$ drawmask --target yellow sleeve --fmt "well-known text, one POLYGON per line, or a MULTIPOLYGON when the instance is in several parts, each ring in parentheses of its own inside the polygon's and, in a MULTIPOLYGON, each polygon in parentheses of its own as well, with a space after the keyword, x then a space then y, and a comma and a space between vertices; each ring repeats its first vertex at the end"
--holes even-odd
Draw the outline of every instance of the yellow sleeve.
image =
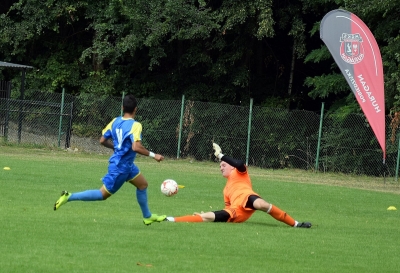
POLYGON ((141 123, 137 122, 134 122, 133 127, 132 125, 131 133, 133 136, 133 141, 141 141, 141 137, 142 127, 141 123))
POLYGON ((109 130, 111 130, 112 125, 116 118, 114 118, 102 131, 102 135, 103 135, 109 130))

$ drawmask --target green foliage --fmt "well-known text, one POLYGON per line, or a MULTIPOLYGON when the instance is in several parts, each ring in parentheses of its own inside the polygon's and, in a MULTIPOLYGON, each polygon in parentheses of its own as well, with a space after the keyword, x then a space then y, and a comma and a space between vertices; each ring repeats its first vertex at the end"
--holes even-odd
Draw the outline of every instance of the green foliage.
POLYGON ((363 115, 350 114, 342 117, 327 117, 325 121, 326 125, 324 134, 322 140, 321 150, 324 157, 328 159, 331 166, 330 170, 335 171, 339 170, 344 173, 357 174, 364 174, 372 176, 376 176, 386 171, 385 167, 382 163, 382 159, 376 155, 379 150, 379 146, 375 137, 367 121, 363 115), (370 147, 376 145, 376 150, 370 149, 365 149, 362 147, 370 147), (353 133, 356 130, 357 134, 353 133), (374 165, 374 168, 369 167, 374 165))
MULTIPOLYGON (((273 1, 269 0, 233 1, 146 1, 140 0, 60 1, 19 0, 7 3, 14 3, 0 15, 0 59, 33 65, 35 69, 27 74, 27 87, 58 93, 63 86, 70 94, 89 93, 104 95, 117 95, 134 91, 138 98, 177 99, 184 93, 188 99, 240 105, 252 97, 257 106, 279 97, 283 100, 308 99, 308 104, 317 98, 342 99, 345 83, 338 80, 341 76, 327 49, 318 38, 320 20, 329 11, 336 8, 344 8, 357 14, 371 29, 377 39, 381 49, 385 72, 385 87, 387 108, 395 112, 399 110, 399 59, 396 55, 400 48, 398 29, 400 22, 398 15, 399 8, 395 1, 381 1, 340 0, 334 1, 273 1), (294 75, 292 93, 287 95, 287 86, 294 75)), ((10 78, 18 89, 20 73, 2 69, 0 75, 2 79, 10 78)), ((293 103, 293 107, 302 107, 293 103)))
POLYGON ((346 81, 341 74, 338 74, 334 74, 324 75, 312 77, 307 77, 305 81, 305 85, 314 87, 314 90, 309 93, 309 96, 316 98, 318 97, 325 98, 332 94, 338 94, 344 92, 349 93, 347 92, 352 92, 346 81))
MULTIPOLYGON (((266 92, 260 87, 273 82, 285 85, 285 77, 275 78, 276 70, 283 71, 283 67, 291 64, 270 59, 281 46, 273 46, 264 51, 265 41, 275 35, 273 12, 273 0, 254 1, 223 1, 219 2, 205 1, 121 1, 117 0, 89 2, 85 1, 25 1, 21 0, 13 5, 2 17, 0 24, 0 48, 5 60, 20 60, 32 64, 36 70, 28 75, 28 85, 32 88, 54 92, 64 87, 70 94, 93 93, 101 95, 115 95, 134 91, 138 97, 169 99, 177 99, 183 94, 191 99, 239 104, 255 94, 262 102, 273 93, 282 91, 274 89, 266 92)), ((297 16, 293 23, 286 24, 285 29, 289 28, 289 35, 295 37, 297 54, 301 57, 304 47, 304 24, 297 16)), ((296 8, 291 8, 291 14, 295 14, 296 8)))
POLYGON ((98 138, 100 134, 100 126, 93 125, 81 124, 77 123, 79 124, 73 124, 72 126, 72 130, 73 134, 79 137, 83 137, 98 138))
POLYGON ((180 115, 179 101, 172 104, 176 107, 171 107, 171 101, 151 100, 144 100, 140 99, 138 102, 138 111, 135 119, 142 124, 143 131, 142 132, 142 142, 145 147, 152 151, 171 157, 176 157, 178 144, 178 138, 180 115), (167 135, 172 136, 166 144, 164 136, 167 135), (157 108, 157 112, 153 110, 157 108))
POLYGON ((331 59, 332 57, 329 51, 326 46, 322 46, 321 48, 312 50, 306 57, 305 60, 306 63, 311 61, 317 63, 321 62, 322 61, 329 60, 334 61, 331 59))
POLYGON ((73 134, 82 137, 93 137, 97 139, 101 136, 101 132, 104 127, 115 117, 120 115, 121 103, 121 99, 104 96, 99 96, 92 94, 80 94, 74 102, 73 125, 73 134))
POLYGON ((265 168, 272 168, 276 169, 287 168, 297 168, 308 169, 313 168, 313 164, 315 157, 313 157, 310 151, 310 147, 316 147, 318 127, 318 116, 306 111, 296 111, 290 112, 284 109, 264 108, 256 108, 253 110, 254 116, 252 119, 251 150, 251 155, 256 155, 258 151, 263 151, 261 158, 253 156, 249 162, 258 166, 265 168))

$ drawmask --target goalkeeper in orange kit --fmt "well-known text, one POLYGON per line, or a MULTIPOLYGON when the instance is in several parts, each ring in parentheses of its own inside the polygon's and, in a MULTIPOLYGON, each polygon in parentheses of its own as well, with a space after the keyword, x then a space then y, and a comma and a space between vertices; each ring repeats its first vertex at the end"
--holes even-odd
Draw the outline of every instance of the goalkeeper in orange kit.
POLYGON ((223 175, 227 180, 224 190, 223 190, 225 206, 223 210, 201 213, 197 213, 194 215, 190 215, 178 217, 167 217, 165 220, 175 222, 233 222, 237 223, 244 222, 249 219, 256 210, 260 210, 265 212, 277 220, 283 222, 288 225, 293 227, 310 228, 312 225, 308 222, 299 222, 295 220, 288 214, 277 207, 267 202, 260 197, 260 195, 253 191, 251 181, 246 166, 242 160, 238 160, 222 154, 219 144, 213 143, 214 154, 220 161, 220 169, 223 175))

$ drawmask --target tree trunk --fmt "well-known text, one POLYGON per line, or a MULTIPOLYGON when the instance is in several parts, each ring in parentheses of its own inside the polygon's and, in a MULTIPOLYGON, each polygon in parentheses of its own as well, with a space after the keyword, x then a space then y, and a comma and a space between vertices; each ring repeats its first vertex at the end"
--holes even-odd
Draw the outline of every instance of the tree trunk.
POLYGON ((290 73, 288 89, 288 95, 291 96, 292 92, 293 78, 295 62, 296 57, 295 50, 295 43, 294 41, 292 52, 292 59, 290 73))
POLYGON ((296 43, 294 40, 293 45, 292 54, 292 58, 290 72, 288 88, 288 97, 287 108, 290 109, 291 105, 291 99, 293 83, 293 79, 295 63, 296 56, 295 49, 296 43))

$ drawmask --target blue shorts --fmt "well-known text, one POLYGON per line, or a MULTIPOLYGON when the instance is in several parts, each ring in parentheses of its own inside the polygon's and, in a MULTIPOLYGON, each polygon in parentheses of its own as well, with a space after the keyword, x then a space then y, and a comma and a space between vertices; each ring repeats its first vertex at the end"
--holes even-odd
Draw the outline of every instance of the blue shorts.
POLYGON ((110 164, 108 168, 108 172, 102 179, 104 185, 107 191, 111 194, 113 194, 117 192, 122 186, 125 182, 130 180, 136 177, 140 174, 140 171, 138 167, 134 164, 128 169, 125 168, 122 170, 115 165, 114 164, 110 164))

